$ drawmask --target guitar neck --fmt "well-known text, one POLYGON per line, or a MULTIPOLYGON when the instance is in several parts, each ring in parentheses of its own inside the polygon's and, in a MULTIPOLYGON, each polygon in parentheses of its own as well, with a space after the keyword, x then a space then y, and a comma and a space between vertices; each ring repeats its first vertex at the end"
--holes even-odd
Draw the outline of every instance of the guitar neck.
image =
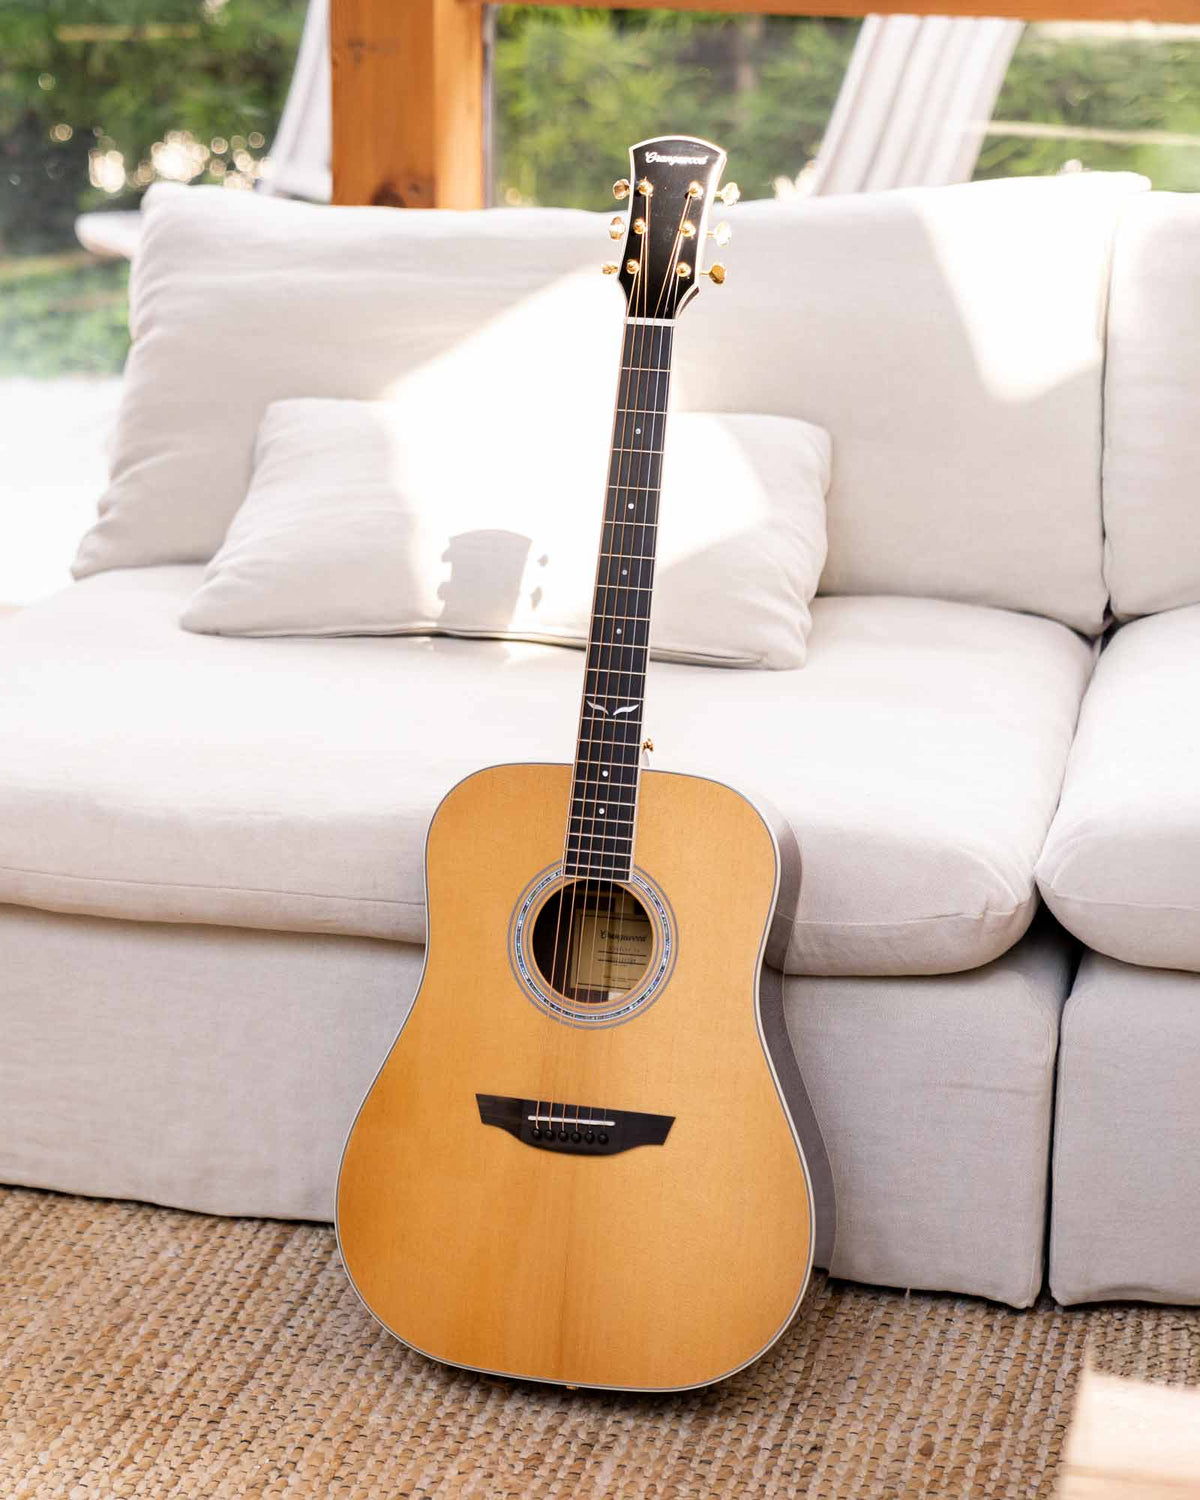
POLYGON ((626 321, 598 565, 589 638, 564 859, 565 873, 628 880, 632 870, 645 687, 663 455, 674 325, 672 321, 632 318, 626 321))

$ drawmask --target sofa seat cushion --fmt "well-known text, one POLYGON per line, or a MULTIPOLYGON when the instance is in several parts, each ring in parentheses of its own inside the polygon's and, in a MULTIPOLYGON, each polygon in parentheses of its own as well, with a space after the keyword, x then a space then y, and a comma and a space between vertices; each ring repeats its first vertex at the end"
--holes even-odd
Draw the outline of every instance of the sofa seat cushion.
MULTIPOLYGON (((423 850, 426 827, 439 798, 464 775, 489 762, 569 759, 575 745, 582 653, 543 645, 434 638, 224 639, 186 633, 176 623, 203 570, 183 565, 102 573, 11 619, 0 631, 5 696, 0 748, 0 902, 125 918, 423 940, 423 850)), ((1002 953, 1025 931, 1035 903, 1033 868, 1055 805, 1092 650, 1061 624, 978 606, 898 598, 817 599, 807 667, 797 672, 744 673, 668 663, 651 664, 647 716, 657 767, 712 775, 773 804, 796 828, 807 869, 785 964, 790 972, 825 974, 935 973, 972 968, 1002 953)))
POLYGON ((1200 971, 1200 605, 1139 619, 1121 628, 1103 653, 1084 704, 1059 809, 1038 866, 1039 882, 1047 902, 1063 924, 1096 950, 1132 964, 1200 971))

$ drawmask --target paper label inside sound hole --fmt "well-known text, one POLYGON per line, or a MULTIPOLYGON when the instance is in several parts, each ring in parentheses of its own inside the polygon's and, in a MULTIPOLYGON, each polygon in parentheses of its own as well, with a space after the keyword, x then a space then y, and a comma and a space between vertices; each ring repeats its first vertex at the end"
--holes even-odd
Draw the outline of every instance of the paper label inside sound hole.
POLYGON ((614 908, 584 908, 573 913, 570 973, 568 979, 571 990, 600 990, 619 995, 633 988, 646 971, 652 956, 653 934, 648 915, 631 900, 614 908))

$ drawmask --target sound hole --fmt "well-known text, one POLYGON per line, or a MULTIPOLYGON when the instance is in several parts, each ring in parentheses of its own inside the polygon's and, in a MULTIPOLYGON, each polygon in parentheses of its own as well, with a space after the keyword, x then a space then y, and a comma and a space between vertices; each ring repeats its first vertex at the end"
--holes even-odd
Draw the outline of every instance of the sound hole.
POLYGON ((601 879, 568 880, 549 897, 534 920, 531 953, 544 981, 567 1000, 598 1005, 621 998, 643 979, 653 959, 654 933, 649 914, 635 893, 614 882, 601 879))

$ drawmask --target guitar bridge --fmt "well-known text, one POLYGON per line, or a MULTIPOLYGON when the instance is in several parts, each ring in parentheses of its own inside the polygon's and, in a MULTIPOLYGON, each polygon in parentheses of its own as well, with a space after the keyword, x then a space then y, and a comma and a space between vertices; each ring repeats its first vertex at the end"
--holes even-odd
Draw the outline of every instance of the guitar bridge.
POLYGON ((559 1152, 590 1155, 611 1155, 640 1146, 663 1145, 674 1121, 673 1116, 551 1101, 476 1094, 481 1123, 507 1131, 528 1146, 559 1152))

